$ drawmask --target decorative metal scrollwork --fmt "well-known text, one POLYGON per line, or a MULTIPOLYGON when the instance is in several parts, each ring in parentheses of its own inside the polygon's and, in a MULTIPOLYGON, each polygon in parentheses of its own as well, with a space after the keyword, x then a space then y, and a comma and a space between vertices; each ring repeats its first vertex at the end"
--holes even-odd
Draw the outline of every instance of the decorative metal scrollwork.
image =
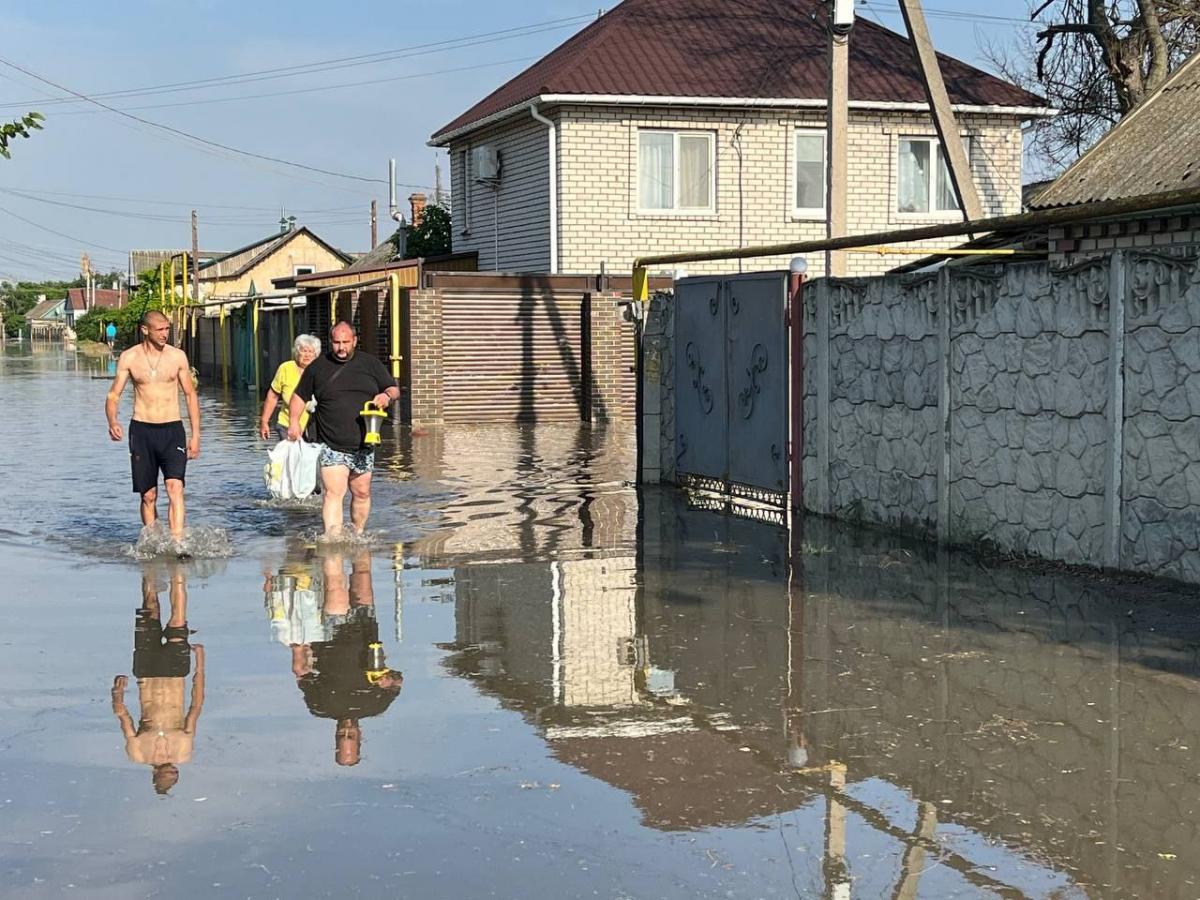
POLYGON ((740 304, 736 295, 731 292, 730 295, 730 308, 733 314, 737 314, 740 313, 740 304))
POLYGON ((776 443, 772 443, 770 447, 770 453, 772 458, 775 462, 779 462, 781 458, 781 454, 778 446, 776 443))
POLYGON ((688 449, 686 434, 680 433, 677 438, 677 446, 678 448, 675 461, 677 467, 682 464, 683 458, 686 454, 688 449))
POLYGON ((706 416, 713 411, 714 401, 712 391, 704 382, 704 377, 706 371, 699 358, 694 342, 689 342, 684 350, 688 366, 694 373, 691 384, 697 393, 701 408, 706 416))
POLYGON ((710 314, 715 317, 719 311, 719 293, 715 293, 710 297, 709 302, 710 314))
POLYGON ((745 371, 751 382, 738 394, 738 404, 743 419, 748 419, 753 415, 757 395, 761 392, 761 387, 758 382, 758 376, 766 371, 768 367, 768 353, 761 343, 755 345, 751 353, 751 366, 745 371))

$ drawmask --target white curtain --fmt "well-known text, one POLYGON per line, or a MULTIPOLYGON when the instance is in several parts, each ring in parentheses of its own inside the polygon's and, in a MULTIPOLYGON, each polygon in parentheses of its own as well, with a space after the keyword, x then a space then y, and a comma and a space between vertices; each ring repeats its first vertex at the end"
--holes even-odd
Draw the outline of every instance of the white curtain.
POLYGON ((639 136, 639 206, 643 209, 671 209, 674 204, 674 134, 662 132, 641 132, 639 136))
MULTIPOLYGON (((960 204, 951 179, 947 160, 943 149, 939 145, 938 155, 937 209, 941 211, 956 211, 960 209, 960 204)), ((964 140, 964 148, 969 162, 970 155, 969 143, 964 140)))
POLYGON ((799 210, 815 210, 824 208, 825 187, 824 135, 815 133, 798 133, 796 137, 796 193, 795 208, 799 210))
POLYGON ((712 142, 707 135, 684 135, 679 137, 680 159, 680 186, 679 207, 685 209, 708 209, 711 205, 711 175, 712 169, 711 152, 712 142))
POLYGON ((898 208, 899 212, 922 213, 929 213, 930 177, 930 141, 902 139, 899 141, 898 178, 898 208))

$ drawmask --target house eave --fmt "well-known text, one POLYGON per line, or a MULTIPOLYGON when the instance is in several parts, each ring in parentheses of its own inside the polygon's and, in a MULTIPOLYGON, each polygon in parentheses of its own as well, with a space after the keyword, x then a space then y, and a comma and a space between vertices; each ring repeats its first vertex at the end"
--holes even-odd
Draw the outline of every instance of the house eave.
MULTIPOLYGON (((449 131, 436 134, 426 143, 432 147, 445 147, 462 136, 528 110, 531 103, 548 104, 631 106, 677 106, 719 108, 728 107, 743 108, 824 109, 827 104, 825 98, 765 98, 668 96, 612 94, 543 94, 522 101, 497 112, 449 131)), ((1058 110, 1048 107, 965 104, 953 104, 955 113, 1005 115, 1021 119, 1050 118, 1057 114, 1058 110)), ((928 112, 929 104, 922 102, 887 101, 858 101, 849 101, 849 109, 865 111, 900 112, 928 112)))

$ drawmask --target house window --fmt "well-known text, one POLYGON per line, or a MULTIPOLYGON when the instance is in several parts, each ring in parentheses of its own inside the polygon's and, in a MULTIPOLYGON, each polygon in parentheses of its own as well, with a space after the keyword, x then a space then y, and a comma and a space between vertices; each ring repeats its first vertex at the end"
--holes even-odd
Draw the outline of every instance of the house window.
POLYGON ((823 218, 825 214, 826 180, 825 132, 816 130, 797 130, 795 137, 795 165, 794 180, 795 184, 794 213, 796 217, 813 218, 823 218))
POLYGON ((713 208, 714 182, 714 134, 707 132, 682 132, 641 130, 639 134, 638 165, 639 209, 645 212, 711 212, 713 208))
MULTIPOLYGON (((901 213, 926 214, 944 212, 956 212, 960 210, 960 204, 951 179, 948 164, 939 142, 936 138, 922 137, 901 137, 898 144, 898 186, 897 211, 901 213)), ((964 138, 964 148, 969 162, 970 156, 970 138, 964 138)))
POLYGON ((313 274, 316 270, 314 266, 310 265, 301 265, 297 266, 294 266, 294 276, 297 276, 313 274))

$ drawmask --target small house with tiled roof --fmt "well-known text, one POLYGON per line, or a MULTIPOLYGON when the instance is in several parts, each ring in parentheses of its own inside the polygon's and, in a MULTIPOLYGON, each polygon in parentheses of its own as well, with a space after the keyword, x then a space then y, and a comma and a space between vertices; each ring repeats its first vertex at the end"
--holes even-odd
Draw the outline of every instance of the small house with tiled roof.
MULTIPOLYGON (((305 226, 273 234, 199 265, 200 294, 207 301, 226 299, 245 299, 249 296, 271 291, 273 280, 344 268, 353 259, 350 255, 330 245, 305 226)), ((183 273, 176 273, 176 284, 182 284, 183 273)))
POLYGON ((104 288, 93 288, 89 299, 87 288, 78 288, 69 288, 64 309, 67 323, 72 326, 92 308, 106 309, 118 309, 128 304, 128 292, 123 288, 112 289, 104 288))
MULTIPOLYGON (((454 249, 479 252, 480 269, 532 272, 624 271, 637 255, 816 239, 824 236, 827 63, 826 14, 821 0, 741 0, 626 0, 434 133, 429 143, 449 150, 451 165, 454 249)), ((962 216, 945 166, 909 39, 866 19, 857 21, 849 40, 848 231, 861 234, 952 220, 962 216)), ((939 54, 938 58, 986 217, 1021 212, 1022 122, 1051 113, 1043 99, 958 60, 939 54)), ((849 274, 875 274, 896 265, 902 258, 859 255, 849 258, 849 274)), ((765 259, 756 264, 773 268, 786 260, 765 259)), ((692 269, 721 268, 717 262, 692 269)))

